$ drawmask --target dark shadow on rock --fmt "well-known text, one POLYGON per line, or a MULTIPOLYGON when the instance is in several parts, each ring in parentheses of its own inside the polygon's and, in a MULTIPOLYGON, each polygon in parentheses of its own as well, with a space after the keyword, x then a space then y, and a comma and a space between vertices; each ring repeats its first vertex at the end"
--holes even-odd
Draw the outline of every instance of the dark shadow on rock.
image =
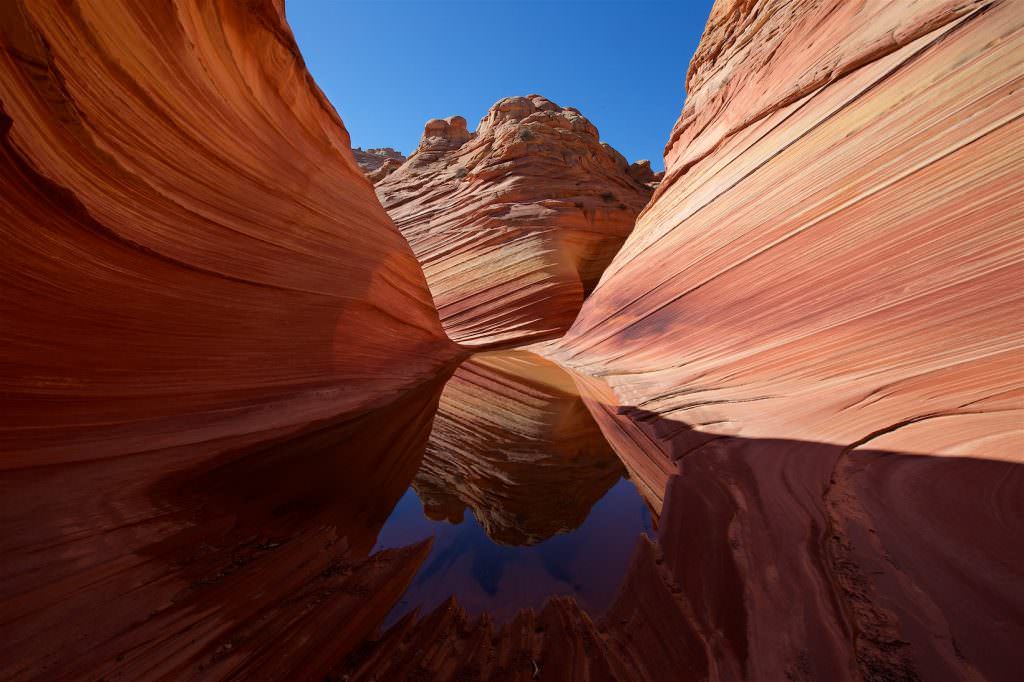
POLYGON ((487 618, 472 619, 453 601, 422 617, 408 616, 341 666, 346 675, 387 677, 416 671, 417 652, 446 645, 453 654, 434 656, 420 673, 439 679, 505 678, 676 680, 727 679, 794 680, 838 680, 1013 679, 1024 663, 1018 643, 1024 636, 1024 474, 1020 464, 989 459, 914 455, 784 439, 747 439, 702 433, 649 411, 613 407, 605 413, 629 421, 658 444, 674 471, 664 493, 657 543, 642 541, 611 609, 596 622, 571 599, 553 599, 539 613, 524 611, 509 625, 496 629, 487 618), (494 647, 468 647, 486 637, 494 647))
POLYGON ((691 615, 693 633, 704 642, 707 657, 724 676, 791 679, 959 679, 978 673, 988 679, 1009 679, 1024 663, 1017 641, 1024 639, 1024 548, 1013 539, 1024 537, 1024 469, 1017 463, 989 459, 914 455, 784 439, 749 439, 702 433, 648 411, 626 408, 618 411, 660 442, 677 468, 665 490, 658 544, 666 574, 683 612, 691 615))
POLYGON ((408 392, 387 406, 308 425, 192 447, 68 465, 2 472, 5 565, 0 617, 7 635, 0 647, 0 676, 124 677, 131 679, 241 676, 259 678, 320 677, 381 622, 429 552, 429 542, 369 555, 377 533, 419 466, 440 393, 448 374, 408 392))

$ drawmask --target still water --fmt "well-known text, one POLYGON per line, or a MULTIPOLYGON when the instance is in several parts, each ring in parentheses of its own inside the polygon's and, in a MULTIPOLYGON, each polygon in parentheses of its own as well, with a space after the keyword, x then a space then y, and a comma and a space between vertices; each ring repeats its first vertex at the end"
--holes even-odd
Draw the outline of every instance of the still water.
MULTIPOLYGON (((641 539, 657 523, 580 397, 570 374, 534 354, 519 351, 473 355, 458 367, 408 390, 383 407, 320 421, 164 450, 156 449, 127 458, 102 457, 66 466, 9 470, 0 477, 0 586, 0 605, 19 630, 0 644, 9 661, 46 661, 39 678, 96 679, 95 671, 120 671, 122 679, 217 677, 256 679, 271 676, 262 666, 271 652, 281 664, 278 677, 303 666, 321 672, 328 659, 346 654, 345 670, 372 664, 377 641, 387 661, 405 645, 412 619, 456 613, 457 609, 434 610, 451 598, 487 631, 491 622, 512 622, 521 609, 539 610, 550 596, 568 596, 596 618, 616 611, 619 590, 632 579, 653 584, 633 570, 652 554, 641 539)), ((529 658, 505 663, 533 671, 529 658)), ((417 621, 432 628, 438 619, 417 621)))
POLYGON ((612 603, 642 533, 654 536, 650 511, 582 402, 569 376, 557 366, 525 352, 480 354, 464 362, 444 387, 420 468, 378 534, 373 551, 404 547, 432 537, 431 551, 383 625, 387 627, 414 608, 424 615, 452 597, 471 615, 488 614, 498 623, 510 620, 521 608, 539 609, 550 596, 569 595, 594 616, 599 615, 612 603))

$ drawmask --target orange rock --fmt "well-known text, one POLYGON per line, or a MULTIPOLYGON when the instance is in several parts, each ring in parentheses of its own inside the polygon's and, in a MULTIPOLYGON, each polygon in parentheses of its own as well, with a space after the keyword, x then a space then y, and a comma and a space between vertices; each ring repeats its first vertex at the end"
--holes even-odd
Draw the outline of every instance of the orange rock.
POLYGON ((0 621, 5 629, 0 645, 0 679, 197 679, 321 679, 383 621, 429 554, 430 540, 371 554, 377 535, 418 468, 446 375, 442 374, 384 407, 357 414, 196 445, 58 466, 41 466, 0 472, 0 621))
POLYGON ((403 162, 393 158, 387 158, 378 167, 366 173, 369 180, 376 184, 399 168, 403 162))
POLYGON ((386 166, 390 166, 394 169, 401 165, 407 159, 404 155, 392 148, 373 148, 364 150, 358 146, 352 150, 355 159, 358 164, 372 181, 374 173, 386 166))
POLYGON ((453 340, 469 346, 516 344, 557 336, 569 327, 583 301, 632 228, 635 218, 650 197, 650 188, 631 174, 626 160, 607 144, 599 142, 597 129, 575 109, 560 107, 539 95, 506 98, 495 104, 471 134, 462 116, 428 120, 418 149, 403 165, 377 184, 377 194, 421 261, 445 329, 453 340))
POLYGON ((0 384, 0 468, 111 456, 303 422, 379 402, 435 371, 455 351, 444 337, 418 262, 381 207, 354 159, 343 123, 308 75, 278 3, 182 0, 156 4, 114 0, 86 0, 73 4, 10 2, 0 16, 0 124, 0 211, 4 216, 0 236, 0 346, 4 348, 0 384))

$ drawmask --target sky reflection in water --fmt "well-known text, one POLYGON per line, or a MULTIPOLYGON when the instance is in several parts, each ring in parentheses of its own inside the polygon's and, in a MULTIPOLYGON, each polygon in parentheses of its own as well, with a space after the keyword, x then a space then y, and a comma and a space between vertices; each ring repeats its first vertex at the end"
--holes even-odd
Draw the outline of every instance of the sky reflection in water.
POLYGON ((589 612, 598 616, 609 606, 627 569, 641 533, 653 534, 651 515, 644 501, 630 481, 623 477, 593 506, 585 520, 579 527, 529 546, 506 546, 492 540, 468 507, 462 523, 432 520, 424 512, 423 505, 412 486, 402 497, 380 533, 375 550, 406 546, 433 535, 434 543, 431 552, 408 589, 389 615, 384 626, 389 626, 414 608, 420 607, 420 614, 429 612, 453 595, 471 616, 486 612, 499 622, 507 622, 521 608, 540 608, 548 597, 559 595, 573 596, 589 612))

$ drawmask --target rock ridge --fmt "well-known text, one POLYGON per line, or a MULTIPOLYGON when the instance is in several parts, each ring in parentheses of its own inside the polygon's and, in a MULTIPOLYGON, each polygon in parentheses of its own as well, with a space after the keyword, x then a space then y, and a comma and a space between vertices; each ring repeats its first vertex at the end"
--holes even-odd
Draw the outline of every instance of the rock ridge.
POLYGON ((427 121, 418 148, 403 165, 376 183, 378 196, 420 260, 447 333, 453 340, 468 346, 480 347, 521 344, 555 336, 567 330, 583 301, 631 229, 635 218, 648 200, 655 177, 641 164, 633 168, 609 145, 600 141, 597 128, 575 108, 560 106, 539 95, 504 98, 493 105, 472 133, 461 115, 427 121))

